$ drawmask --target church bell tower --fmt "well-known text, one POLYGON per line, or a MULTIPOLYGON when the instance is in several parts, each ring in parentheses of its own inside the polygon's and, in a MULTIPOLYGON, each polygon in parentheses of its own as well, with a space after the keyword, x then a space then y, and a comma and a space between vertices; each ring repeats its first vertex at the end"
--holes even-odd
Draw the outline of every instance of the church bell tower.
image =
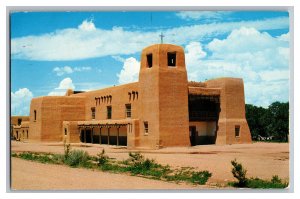
POLYGON ((188 88, 187 73, 185 63, 185 56, 183 48, 179 46, 168 44, 156 44, 143 49, 141 57, 141 65, 139 77, 140 105, 140 143, 151 148, 157 148, 167 146, 190 146, 189 135, 188 102, 188 88))

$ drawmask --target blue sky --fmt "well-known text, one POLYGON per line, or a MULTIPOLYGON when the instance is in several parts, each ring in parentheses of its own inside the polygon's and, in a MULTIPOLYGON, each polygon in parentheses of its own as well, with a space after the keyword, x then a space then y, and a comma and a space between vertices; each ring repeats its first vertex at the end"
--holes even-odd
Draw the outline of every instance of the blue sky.
POLYGON ((185 49, 187 70, 189 80, 198 81, 221 77, 237 77, 244 78, 246 102, 265 107, 275 101, 287 102, 289 98, 289 13, 281 11, 196 11, 174 12, 133 12, 126 11, 122 12, 18 12, 10 14, 11 30, 11 75, 12 115, 29 115, 30 100, 34 97, 49 95, 63 95, 68 87, 77 90, 90 90, 137 81, 139 69, 141 50, 146 46, 160 42, 159 33, 164 32, 164 42, 180 45, 185 49))

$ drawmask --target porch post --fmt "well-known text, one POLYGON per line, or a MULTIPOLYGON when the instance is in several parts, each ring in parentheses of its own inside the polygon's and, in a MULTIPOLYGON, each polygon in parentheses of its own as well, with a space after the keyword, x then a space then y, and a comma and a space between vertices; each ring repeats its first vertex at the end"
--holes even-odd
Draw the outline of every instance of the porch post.
POLYGON ((99 143, 101 146, 101 140, 102 142, 101 137, 101 133, 102 127, 98 127, 100 128, 99 135, 99 143))
POLYGON ((91 143, 93 143, 93 128, 95 127, 92 127, 91 130, 91 143))
POLYGON ((109 136, 110 138, 110 127, 108 127, 108 145, 110 145, 109 136))
POLYGON ((84 143, 86 143, 86 128, 84 128, 84 143))
POLYGON ((120 126, 117 126, 117 146, 119 146, 119 130, 120 126))

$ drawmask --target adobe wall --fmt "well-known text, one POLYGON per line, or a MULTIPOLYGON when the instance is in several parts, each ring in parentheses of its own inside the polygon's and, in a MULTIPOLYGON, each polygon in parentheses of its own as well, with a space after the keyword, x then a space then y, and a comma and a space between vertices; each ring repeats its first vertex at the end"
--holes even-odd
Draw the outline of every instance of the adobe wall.
POLYGON ((152 148, 156 148, 164 146, 188 146, 190 145, 188 133, 188 99, 187 95, 188 91, 187 80, 187 75, 185 66, 184 53, 182 47, 166 44, 159 45, 154 45, 143 49, 141 57, 141 68, 139 76, 139 88, 141 94, 140 121, 140 127, 141 131, 140 135, 140 145, 152 148), (169 67, 167 63, 167 52, 176 52, 176 67, 169 67), (147 55, 152 54, 153 59, 151 68, 148 67, 147 62, 147 55), (144 124, 146 120, 148 123, 148 133, 145 133, 144 124))
POLYGON ((125 104, 131 104, 131 118, 138 118, 139 116, 138 104, 140 100, 139 97, 138 86, 138 82, 133 83, 117 86, 106 88, 100 90, 92 91, 77 94, 69 95, 72 96, 83 96, 86 98, 85 103, 85 120, 92 120, 92 112, 90 108, 95 107, 96 112, 95 116, 95 120, 107 120, 107 105, 112 107, 112 119, 126 119, 125 110, 125 104), (137 92, 137 94, 133 94, 133 92, 137 92), (101 98, 96 100, 95 98, 101 98), (106 96, 112 96, 111 97, 106 96))
POLYGON ((29 121, 29 116, 11 116, 11 125, 18 125, 18 120, 21 119, 23 123, 24 120, 25 121, 29 121))
POLYGON ((209 122, 203 121, 198 121, 200 122, 193 121, 195 122, 189 122, 189 126, 195 126, 196 128, 197 133, 198 131, 198 136, 215 136, 216 130, 216 122, 212 121, 207 121, 209 122))
POLYGON ((245 111, 245 106, 244 87, 243 80, 239 78, 221 78, 217 79, 209 80, 205 82, 208 88, 221 88, 220 101, 221 111, 219 116, 217 137, 216 144, 228 144, 247 143, 251 143, 251 136, 249 128, 246 120, 245 111), (240 125, 240 136, 238 137, 235 136, 235 126, 240 125))
POLYGON ((30 129, 29 140, 34 141, 41 141, 42 127, 42 105, 43 97, 37 97, 39 98, 34 98, 31 100, 30 109, 30 117, 29 115, 30 122, 29 127, 30 129), (34 110, 36 110, 36 120, 34 117, 34 110))
POLYGON ((190 144, 189 138, 188 103, 188 88, 187 73, 185 65, 185 57, 183 49, 179 46, 169 45, 162 45, 160 51, 160 57, 159 90, 159 115, 160 129, 159 131, 160 145, 165 146, 189 146, 190 144), (172 67, 168 66, 167 61, 167 52, 176 52, 176 66, 172 67))
POLYGON ((62 137, 61 130, 62 132, 63 121, 76 121, 85 119, 85 99, 84 97, 46 96, 47 97, 36 98, 32 100, 30 113, 30 129, 33 129, 30 132, 30 139, 40 141, 62 141, 62 137), (36 110, 37 116, 36 120, 34 120, 34 110, 36 110))
POLYGON ((29 132, 29 129, 27 128, 29 125, 29 116, 11 116, 10 121, 10 135, 11 139, 16 139, 18 140, 23 139, 27 139, 27 132, 29 132), (19 120, 21 120, 21 125, 17 124, 19 123, 19 120), (24 126, 25 128, 22 127, 22 124, 26 125, 24 126), (21 132, 21 136, 20 137, 19 132, 21 132), (24 134, 23 132, 24 130, 24 134))
POLYGON ((63 137, 62 141, 66 143, 80 143, 79 132, 78 126, 76 121, 63 121, 63 126, 61 131, 62 133, 62 137, 63 137))

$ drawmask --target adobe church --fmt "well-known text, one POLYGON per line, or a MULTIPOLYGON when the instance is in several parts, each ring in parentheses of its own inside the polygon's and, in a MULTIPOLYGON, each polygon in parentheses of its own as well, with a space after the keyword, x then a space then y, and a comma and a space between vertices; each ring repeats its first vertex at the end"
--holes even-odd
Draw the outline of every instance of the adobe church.
POLYGON ((93 91, 83 92, 68 90, 64 96, 45 96, 32 99, 30 107, 29 130, 26 137, 30 141, 49 142, 65 141, 71 143, 91 143, 124 146, 131 148, 150 148, 154 149, 172 146, 189 146, 211 144, 223 145, 228 144, 251 143, 251 134, 245 116, 245 101, 243 80, 239 78, 221 78, 209 80, 205 82, 188 82, 184 51, 182 47, 169 44, 155 44, 142 50, 139 78, 138 82, 131 83, 93 91))

